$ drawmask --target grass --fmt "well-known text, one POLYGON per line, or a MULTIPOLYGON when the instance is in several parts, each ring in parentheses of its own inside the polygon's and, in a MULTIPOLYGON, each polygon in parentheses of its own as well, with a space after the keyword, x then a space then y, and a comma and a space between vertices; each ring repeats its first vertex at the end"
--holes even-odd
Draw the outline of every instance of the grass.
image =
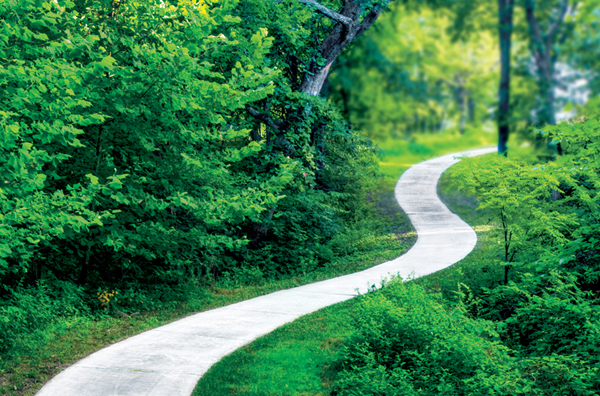
POLYGON ((401 175, 403 171, 415 164, 428 159, 450 153, 463 151, 468 149, 493 146, 497 143, 497 134, 472 129, 467 131, 463 136, 457 132, 450 132, 431 134, 412 135, 411 140, 406 140, 390 139, 377 142, 377 145, 380 149, 382 160, 380 164, 380 169, 387 179, 393 182, 401 175))
MULTIPOLYGON (((349 256, 339 257, 328 267, 302 276, 264 282, 238 287, 223 287, 217 283, 208 288, 197 284, 194 298, 170 308, 142 313, 138 316, 128 318, 118 317, 105 317, 97 319, 82 317, 60 319, 51 325, 34 333, 19 341, 16 347, 0 357, 0 394, 15 396, 32 395, 49 379, 74 362, 99 349, 133 335, 168 323, 194 313, 223 306, 273 292, 362 270, 397 257, 413 244, 416 238, 409 221, 397 205, 393 193, 393 188, 397 179, 403 171, 413 164, 434 156, 479 146, 490 143, 489 137, 446 135, 419 135, 411 145, 403 141, 387 141, 380 144, 383 158, 381 166, 384 177, 380 188, 372 196, 378 207, 378 235, 365 243, 359 251, 349 256)), ((278 371, 261 367, 256 373, 280 373, 299 372, 313 366, 318 368, 315 381, 320 381, 325 390, 331 382, 323 363, 333 355, 351 327, 347 320, 352 311, 351 305, 340 304, 327 310, 302 319, 288 326, 302 326, 286 348, 291 349, 299 337, 309 343, 290 361, 313 362, 290 367, 283 364, 280 360, 289 360, 287 355, 279 353, 270 357, 272 363, 278 361, 282 369, 278 371)), ((256 351, 247 353, 244 361, 249 363, 238 367, 248 367, 254 364, 249 356, 260 356, 260 361, 268 349, 268 344, 252 344, 256 351)), ((314 389, 315 384, 304 377, 301 381, 287 384, 289 389, 310 384, 309 389, 314 389)), ((279 334, 285 327, 272 334, 279 334)), ((238 371, 237 375, 246 378, 238 371)))
POLYGON ((350 318, 354 315, 355 299, 327 308, 301 318, 276 330, 233 353, 211 368, 198 384, 193 395, 240 395, 255 396, 278 395, 326 395, 334 380, 334 373, 328 366, 346 336, 350 335, 353 329, 353 323, 350 318))
POLYGON ((94 319, 87 317, 78 317, 58 320, 50 326, 39 330, 18 341, 18 345, 6 354, 0 356, 0 394, 15 396, 33 395, 49 379, 74 362, 97 350, 120 340, 198 312, 223 306, 280 290, 356 272, 387 261, 401 255, 417 240, 409 221, 398 207, 391 191, 380 190, 371 194, 371 198, 377 206, 377 217, 369 220, 362 228, 369 229, 369 235, 361 240, 353 240, 356 244, 356 252, 348 256, 338 257, 327 267, 300 276, 261 282, 236 287, 223 285, 218 282, 212 286, 193 285, 195 297, 170 308, 149 312, 143 312, 138 316, 127 318, 117 316, 94 319))
MULTIPOLYGON (((331 388, 335 380, 335 372, 332 368, 336 354, 346 337, 352 333, 356 309, 361 296, 351 300, 322 309, 288 324, 236 351, 213 366, 199 381, 193 395, 198 396, 223 396, 227 395, 254 396, 326 396, 331 394, 331 388)), ((454 300, 460 283, 472 288, 490 286, 503 280, 503 268, 500 264, 501 250, 497 242, 500 236, 498 225, 492 222, 487 213, 476 211, 477 201, 475 197, 468 197, 453 188, 451 172, 445 172, 438 185, 438 193, 445 204, 473 227, 478 235, 478 242, 474 251, 460 262, 439 272, 413 281, 421 284, 432 293, 441 293, 450 300, 454 300)))

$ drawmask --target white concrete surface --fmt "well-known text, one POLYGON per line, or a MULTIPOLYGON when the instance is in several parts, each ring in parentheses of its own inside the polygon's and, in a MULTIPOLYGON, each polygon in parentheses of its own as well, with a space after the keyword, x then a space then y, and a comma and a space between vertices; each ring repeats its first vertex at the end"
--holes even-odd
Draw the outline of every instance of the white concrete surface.
POLYGON ((411 220, 418 234, 418 241, 407 253, 396 259, 361 272, 274 293, 194 315, 132 337, 95 352, 58 374, 39 391, 38 396, 129 396, 138 395, 167 396, 190 395, 200 377, 217 361, 249 342, 303 315, 356 296, 358 290, 364 294, 372 284, 379 285, 382 279, 392 274, 423 276, 452 265, 466 256, 475 246, 477 239, 475 232, 457 216, 450 212, 438 198, 436 188, 438 180, 443 171, 458 161, 456 156, 485 154, 496 150, 492 148, 450 155, 426 161, 411 168, 402 175, 396 187, 396 198, 411 220))

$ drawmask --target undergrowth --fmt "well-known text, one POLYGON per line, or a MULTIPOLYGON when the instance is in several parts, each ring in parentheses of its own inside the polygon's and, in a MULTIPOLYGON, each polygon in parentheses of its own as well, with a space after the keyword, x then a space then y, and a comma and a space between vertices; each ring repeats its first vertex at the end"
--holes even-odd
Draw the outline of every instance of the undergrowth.
MULTIPOLYGON (((200 380, 194 392, 196 396, 242 395, 247 396, 269 395, 312 396, 333 395, 334 386, 339 379, 336 360, 346 339, 355 332, 361 306, 367 295, 325 308, 284 326, 229 355, 213 366, 200 380), (269 379, 271 372, 277 373, 276 377, 269 379)), ((437 300, 448 297, 458 302, 459 283, 482 286, 497 283, 503 270, 497 259, 500 253, 497 242, 498 225, 484 215, 476 213, 477 199, 466 196, 455 189, 450 173, 445 172, 437 185, 440 195, 445 204, 474 227, 478 235, 478 242, 474 251, 462 261, 437 273, 410 282, 423 285, 426 295, 437 296, 437 300)), ((375 370, 364 377, 367 388, 376 390, 377 374, 375 370)), ((367 395, 361 387, 360 395, 367 395)))
POLYGON ((326 267, 304 274, 267 280, 261 273, 242 272, 225 276, 207 283, 205 279, 190 279, 177 289, 157 288, 153 294, 139 289, 137 293, 122 291, 118 294, 113 290, 99 292, 96 303, 101 308, 95 312, 87 311, 75 286, 55 284, 51 286, 43 283, 17 300, 6 317, 11 317, 13 331, 20 336, 13 340, 13 346, 2 354, 0 362, 0 395, 31 395, 47 380, 70 364, 92 352, 117 341, 197 312, 222 306, 277 291, 362 270, 397 257, 413 244, 416 238, 405 216, 396 206, 391 191, 370 193, 370 204, 373 208, 372 216, 366 217, 355 227, 337 235, 330 243, 330 248, 334 255, 326 267), (116 301, 127 298, 138 298, 139 303, 148 307, 130 315, 120 311, 116 301), (22 328, 15 328, 17 323, 21 323, 22 328), (56 315, 56 311, 63 312, 61 316, 56 315))

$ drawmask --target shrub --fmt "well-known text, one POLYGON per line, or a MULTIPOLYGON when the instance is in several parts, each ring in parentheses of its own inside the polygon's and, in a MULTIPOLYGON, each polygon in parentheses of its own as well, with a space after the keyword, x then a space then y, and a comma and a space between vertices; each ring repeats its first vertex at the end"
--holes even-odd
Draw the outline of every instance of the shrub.
POLYGON ((337 364, 340 370, 335 389, 338 395, 406 395, 431 394, 508 394, 521 386, 518 371, 513 367, 514 361, 507 348, 501 345, 493 323, 487 321, 468 318, 460 306, 450 309, 444 307, 440 296, 429 294, 420 286, 413 284, 404 284, 396 279, 381 291, 364 296, 360 304, 356 333, 347 340, 337 364))

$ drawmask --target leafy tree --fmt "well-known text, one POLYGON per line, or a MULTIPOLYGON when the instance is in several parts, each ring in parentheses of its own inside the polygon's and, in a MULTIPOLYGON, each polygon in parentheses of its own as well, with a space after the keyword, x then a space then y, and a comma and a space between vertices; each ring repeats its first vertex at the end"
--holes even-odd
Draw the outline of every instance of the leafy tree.
POLYGON ((412 133, 435 132, 451 127, 462 132, 470 125, 479 125, 487 118, 488 108, 494 102, 488 90, 495 77, 494 68, 493 37, 485 33, 476 38, 467 36, 457 41, 454 36, 454 13, 433 7, 395 4, 375 28, 344 56, 332 74, 330 90, 332 97, 349 115, 352 123, 370 135, 382 138, 390 133, 408 136, 412 133))
POLYGON ((454 173, 459 187, 468 193, 477 196, 480 201, 480 208, 488 209, 496 218, 502 229, 502 257, 505 264, 505 283, 508 283, 509 267, 516 261, 533 261, 545 250, 552 247, 556 248, 567 242, 572 235, 573 228, 578 226, 578 215, 557 198, 562 179, 554 165, 540 165, 528 159, 508 159, 501 156, 492 159, 486 157, 466 160, 455 167, 454 173))
POLYGON ((571 26, 563 26, 566 18, 573 12, 573 4, 568 0, 544 2, 537 2, 533 0, 525 0, 524 6, 530 33, 530 47, 537 71, 540 91, 543 104, 538 117, 540 123, 554 125, 556 108, 555 103, 555 66, 557 59, 557 37, 560 41, 565 42, 571 26), (546 30, 541 25, 543 19, 546 30))
MULTIPOLYGON (((176 284, 186 276, 213 277, 251 265, 272 276, 309 270, 328 261, 328 253, 316 254, 313 247, 325 242, 353 220, 376 167, 369 142, 352 132, 337 111, 321 99, 298 92, 312 59, 320 59, 314 42, 327 37, 334 24, 294 1, 283 3, 250 1, 221 3, 173 2, 41 2, 21 0, 1 5, 0 74, 3 134, 0 143, 1 190, 0 233, 0 277, 7 292, 42 279, 67 279, 93 288, 105 284, 176 284), (291 51, 272 51, 284 47, 291 51)), ((350 24, 355 35, 368 25, 354 21, 350 24)))

